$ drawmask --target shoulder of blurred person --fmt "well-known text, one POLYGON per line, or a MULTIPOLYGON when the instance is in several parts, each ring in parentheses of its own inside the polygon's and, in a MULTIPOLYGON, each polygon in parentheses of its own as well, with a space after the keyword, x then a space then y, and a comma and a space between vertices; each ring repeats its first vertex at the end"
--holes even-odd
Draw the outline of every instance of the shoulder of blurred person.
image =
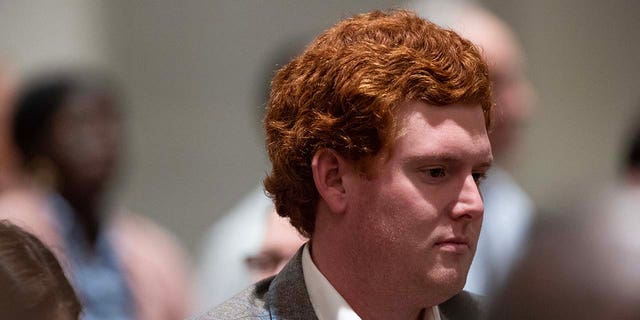
POLYGON ((562 210, 538 214, 524 256, 508 279, 505 286, 499 291, 489 309, 488 319, 638 319, 640 315, 640 296, 640 273, 637 267, 640 263, 640 238, 637 231, 640 226, 640 188, 621 184, 610 184, 595 190, 585 190, 581 200, 562 210))
POLYGON ((0 219, 5 219, 35 235, 48 246, 51 248, 60 260, 62 253, 59 245, 60 239, 54 228, 53 216, 44 191, 36 187, 23 185, 18 187, 10 188, 0 193, 0 219))
POLYGON ((186 255, 175 237, 150 219, 121 208, 114 216, 111 223, 109 232, 113 235, 116 250, 122 262, 138 307, 137 311, 140 319, 179 319, 187 315, 191 306, 190 291, 188 280, 188 265, 186 255))
MULTIPOLYGON (((107 225, 116 245, 116 251, 121 260, 135 297, 137 310, 140 319, 177 319, 186 316, 190 308, 190 292, 188 282, 186 256, 174 237, 151 220, 121 208, 112 218, 111 222, 107 225)), ((63 249, 62 240, 56 226, 56 222, 46 193, 36 188, 18 188, 3 192, 0 198, 0 219, 6 219, 35 235, 50 247, 64 268, 68 268, 67 258, 63 249)))

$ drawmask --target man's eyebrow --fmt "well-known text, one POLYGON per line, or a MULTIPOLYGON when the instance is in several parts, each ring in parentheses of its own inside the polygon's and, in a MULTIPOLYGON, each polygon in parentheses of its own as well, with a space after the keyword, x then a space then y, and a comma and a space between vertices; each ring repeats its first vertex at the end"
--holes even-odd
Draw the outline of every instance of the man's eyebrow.
POLYGON ((493 165, 493 158, 490 159, 476 166, 477 168, 488 169, 493 165))
POLYGON ((436 154, 434 155, 420 155, 412 156, 407 158, 402 162, 407 163, 411 163, 432 162, 443 162, 452 163, 461 162, 463 158, 450 154, 436 154))
MULTIPOLYGON (((458 163, 462 162, 465 157, 446 153, 448 154, 423 155, 412 156, 405 159, 403 163, 407 164, 416 163, 427 163, 431 162, 440 163, 458 163)), ((478 168, 488 168, 492 166, 493 161, 493 157, 491 157, 479 164, 474 166, 478 168)))

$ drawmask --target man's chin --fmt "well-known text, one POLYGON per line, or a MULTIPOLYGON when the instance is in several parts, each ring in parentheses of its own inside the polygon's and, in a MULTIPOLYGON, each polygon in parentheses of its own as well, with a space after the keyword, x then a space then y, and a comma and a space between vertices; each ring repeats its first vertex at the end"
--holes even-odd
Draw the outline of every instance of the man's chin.
POLYGON ((445 268, 443 267, 432 274, 431 280, 437 287, 441 288, 442 292, 450 297, 462 291, 465 285, 468 271, 468 268, 461 267, 453 268, 445 268))

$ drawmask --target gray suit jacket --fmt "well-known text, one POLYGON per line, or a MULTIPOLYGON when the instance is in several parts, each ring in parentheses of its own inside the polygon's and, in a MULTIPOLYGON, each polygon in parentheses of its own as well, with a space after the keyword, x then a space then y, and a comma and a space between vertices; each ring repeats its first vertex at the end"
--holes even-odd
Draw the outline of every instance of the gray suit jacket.
MULTIPOLYGON (((240 319, 291 320, 313 320, 317 319, 307 292, 302 269, 302 248, 297 253, 278 275, 263 280, 243 291, 224 303, 191 320, 207 320, 222 319, 227 320, 240 319)), ((473 320, 481 318, 481 309, 477 297, 463 291, 450 299, 439 305, 442 320, 473 320)))

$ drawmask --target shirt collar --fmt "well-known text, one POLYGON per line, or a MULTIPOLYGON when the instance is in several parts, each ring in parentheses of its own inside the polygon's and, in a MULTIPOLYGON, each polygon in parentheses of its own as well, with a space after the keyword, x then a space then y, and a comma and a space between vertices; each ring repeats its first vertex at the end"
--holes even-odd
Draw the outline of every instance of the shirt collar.
MULTIPOLYGON (((317 317, 320 320, 362 320, 320 271, 312 260, 309 249, 309 242, 304 247, 302 255, 302 266, 304 278, 310 300, 317 317)), ((434 306, 425 312, 424 320, 441 320, 438 306, 434 306)))

